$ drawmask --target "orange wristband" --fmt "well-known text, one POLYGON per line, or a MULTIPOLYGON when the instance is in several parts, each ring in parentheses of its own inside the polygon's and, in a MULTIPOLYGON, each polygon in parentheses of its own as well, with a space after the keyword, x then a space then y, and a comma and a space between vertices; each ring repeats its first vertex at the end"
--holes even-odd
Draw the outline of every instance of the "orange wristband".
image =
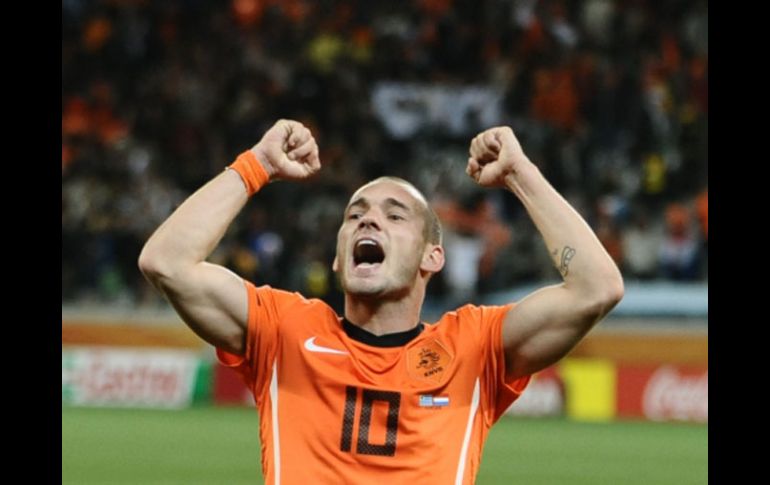
POLYGON ((269 176, 267 172, 250 149, 239 155, 236 160, 228 168, 235 170, 240 175, 246 186, 248 195, 251 196, 259 190, 264 185, 269 182, 269 176))

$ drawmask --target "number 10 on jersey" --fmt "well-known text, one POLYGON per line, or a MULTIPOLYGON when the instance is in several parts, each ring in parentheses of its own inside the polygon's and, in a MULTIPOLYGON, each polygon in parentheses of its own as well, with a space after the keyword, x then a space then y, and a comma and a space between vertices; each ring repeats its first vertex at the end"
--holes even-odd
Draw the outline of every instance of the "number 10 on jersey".
POLYGON ((355 452, 361 454, 380 456, 394 456, 396 451, 398 424, 398 419, 401 397, 401 393, 357 388, 352 386, 347 386, 341 437, 340 449, 345 452, 352 452, 352 447, 354 420, 360 395, 361 406, 358 422, 357 442, 355 452), (369 435, 372 416, 372 408, 375 401, 387 403, 388 407, 386 423, 386 439, 384 444, 374 444, 369 442, 369 435))

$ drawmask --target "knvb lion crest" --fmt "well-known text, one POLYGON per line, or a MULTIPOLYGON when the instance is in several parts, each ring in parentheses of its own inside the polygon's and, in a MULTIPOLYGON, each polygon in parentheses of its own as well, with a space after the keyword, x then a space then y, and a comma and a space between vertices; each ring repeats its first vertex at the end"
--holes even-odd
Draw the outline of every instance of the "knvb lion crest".
POLYGON ((408 351, 407 358, 408 371, 411 377, 416 379, 437 382, 441 380, 445 371, 451 362, 453 357, 439 341, 435 340, 430 340, 414 347, 408 351))
POLYGON ((440 355, 432 349, 428 348, 422 348, 420 352, 420 360, 418 364, 418 368, 422 368, 427 370, 431 370, 437 366, 440 359, 440 355))

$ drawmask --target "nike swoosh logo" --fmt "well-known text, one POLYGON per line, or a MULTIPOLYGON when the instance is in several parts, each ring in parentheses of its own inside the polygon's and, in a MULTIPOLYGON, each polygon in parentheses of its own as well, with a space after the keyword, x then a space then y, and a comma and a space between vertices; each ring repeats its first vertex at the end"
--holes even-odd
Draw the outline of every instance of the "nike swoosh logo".
POLYGON ((348 355, 348 353, 340 350, 319 346, 314 343, 316 337, 310 337, 304 342, 304 346, 307 350, 312 352, 327 353, 343 355, 348 355))

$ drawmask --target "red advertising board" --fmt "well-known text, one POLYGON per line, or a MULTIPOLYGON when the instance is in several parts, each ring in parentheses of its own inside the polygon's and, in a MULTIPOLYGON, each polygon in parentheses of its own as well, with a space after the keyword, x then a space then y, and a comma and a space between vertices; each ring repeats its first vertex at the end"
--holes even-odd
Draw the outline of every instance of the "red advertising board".
POLYGON ((214 366, 214 375, 213 398, 215 404, 220 405, 246 404, 250 405, 254 405, 254 399, 251 393, 245 384, 241 376, 233 370, 224 366, 217 361, 214 366))
POLYGON ((679 421, 708 422, 708 369, 704 367, 692 367, 668 365, 656 366, 634 366, 622 365, 618 367, 617 380, 617 412, 619 417, 643 418, 655 421, 675 420, 679 421))
POLYGON ((520 398, 511 405, 505 413, 520 416, 557 416, 563 414, 565 402, 564 384, 555 367, 550 367, 535 374, 520 398))

